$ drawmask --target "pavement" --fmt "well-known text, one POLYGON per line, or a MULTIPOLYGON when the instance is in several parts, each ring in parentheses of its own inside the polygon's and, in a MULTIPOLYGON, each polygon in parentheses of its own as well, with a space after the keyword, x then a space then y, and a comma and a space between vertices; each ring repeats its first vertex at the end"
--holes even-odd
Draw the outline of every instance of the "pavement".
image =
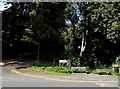
POLYGON ((49 74, 45 74, 41 72, 35 72, 28 70, 24 68, 22 69, 17 69, 19 70, 12 69, 12 72, 15 73, 26 76, 30 77, 39 78, 51 80, 60 81, 64 81, 79 82, 97 82, 95 81, 100 82, 118 82, 118 77, 117 76, 109 75, 102 75, 92 74, 80 73, 76 73, 69 75, 57 75, 49 74))
MULTIPOLYGON (((15 63, 11 62, 11 63, 6 65, 2 67, 2 76, 0 73, 0 77, 2 77, 2 86, 5 87, 22 87, 20 86, 25 87, 118 87, 118 77, 116 76, 106 75, 108 76, 104 75, 100 75, 88 74, 80 73, 82 74, 77 73, 79 74, 73 74, 68 76, 67 74, 67 76, 63 75, 54 75, 41 73, 37 72, 33 72, 25 69, 21 69, 18 71, 15 70, 16 67, 22 65, 27 65, 21 62, 15 63)), ((27 63, 29 62, 25 62, 27 63)))

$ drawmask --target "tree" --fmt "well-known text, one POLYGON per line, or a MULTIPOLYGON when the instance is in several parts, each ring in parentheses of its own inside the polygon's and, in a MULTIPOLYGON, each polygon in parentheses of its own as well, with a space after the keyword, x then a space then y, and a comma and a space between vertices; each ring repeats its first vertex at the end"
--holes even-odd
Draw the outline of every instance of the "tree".
MULTIPOLYGON (((14 51, 12 50, 15 55, 19 55, 23 50, 19 49, 21 48, 21 44, 23 43, 21 39, 22 39, 24 35, 25 35, 29 36, 26 34, 24 34, 24 31, 29 28, 27 20, 28 18, 29 13, 34 7, 34 3, 30 2, 31 3, 18 2, 20 3, 16 2, 12 2, 11 4, 12 6, 6 10, 5 9, 2 13, 2 31, 3 41, 2 39, 3 43, 4 43, 9 46, 9 48, 15 49, 14 51), (14 52, 15 51, 17 52, 14 52)), ((6 48, 5 46, 4 48, 6 48)))
MULTIPOLYGON (((118 13, 119 3, 108 3, 88 2, 83 2, 78 4, 79 6, 80 12, 83 17, 81 22, 81 26, 83 26, 84 38, 85 38, 84 43, 86 43, 85 48, 85 50, 81 53, 85 53, 81 56, 87 57, 85 58, 89 59, 89 65, 93 65, 97 66, 98 64, 102 65, 101 64, 105 65, 104 64, 110 65, 114 60, 113 59, 115 56, 117 52, 113 52, 114 49, 116 49, 115 45, 117 44, 115 42, 114 44, 115 39, 111 41, 110 40, 110 39, 108 36, 113 34, 117 36, 111 36, 112 39, 118 37, 119 30, 115 29, 115 28, 112 24, 116 23, 119 24, 116 19, 118 19, 119 18, 118 13), (115 48, 111 48, 112 45, 115 48), (112 30, 113 28, 114 30, 114 31, 112 30), (107 61, 108 59, 109 61, 109 62, 107 61), (110 56, 111 55, 113 56, 110 56), (91 63, 93 64, 90 64, 91 63)), ((118 42, 119 37, 116 41, 118 42)), ((83 59, 86 61, 88 60, 83 59)))
POLYGON ((61 28, 64 28, 65 23, 64 12, 66 5, 66 3, 37 3, 36 9, 33 10, 30 14, 31 18, 32 30, 34 32, 34 36, 39 45, 38 48, 38 60, 39 62, 40 46, 40 40, 44 39, 48 38, 46 39, 51 39, 51 41, 57 40, 57 45, 59 46, 61 44, 61 40, 59 30, 60 32, 61 28))
POLYGON ((1 30, 5 31, 3 33, 3 39, 6 38, 8 39, 4 39, 11 43, 15 40, 20 41, 20 39, 21 39, 23 35, 23 30, 24 32, 27 27, 28 29, 27 23, 28 15, 30 11, 34 8, 34 4, 32 3, 26 3, 22 2, 16 3, 18 2, 12 2, 11 4, 13 5, 9 8, 8 9, 8 10, 3 11, 3 18, 2 16, 3 22, 3 29, 1 30), (8 38, 6 37, 7 35, 8 37, 8 38), (10 34, 7 34, 8 33, 10 34))

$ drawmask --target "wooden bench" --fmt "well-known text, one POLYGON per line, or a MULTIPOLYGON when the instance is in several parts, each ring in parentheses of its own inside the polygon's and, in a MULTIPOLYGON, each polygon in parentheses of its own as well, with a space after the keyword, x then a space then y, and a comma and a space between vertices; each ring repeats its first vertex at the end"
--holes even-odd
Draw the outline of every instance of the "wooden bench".
POLYGON ((118 68, 119 68, 119 75, 120 73, 120 65, 116 64, 113 64, 112 67, 113 67, 113 71, 115 71, 115 67, 118 68))
POLYGON ((16 67, 16 69, 27 68, 29 66, 27 65, 20 65, 16 67))
POLYGON ((72 70, 80 70, 84 71, 88 69, 85 67, 71 67, 72 70))
POLYGON ((109 72, 111 71, 108 69, 96 69, 97 73, 104 72, 110 73, 109 72))

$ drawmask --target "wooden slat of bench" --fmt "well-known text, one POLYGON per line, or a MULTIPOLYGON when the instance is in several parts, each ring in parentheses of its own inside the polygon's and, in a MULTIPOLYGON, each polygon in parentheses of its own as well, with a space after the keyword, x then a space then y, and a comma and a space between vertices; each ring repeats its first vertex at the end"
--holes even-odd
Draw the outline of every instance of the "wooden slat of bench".
POLYGON ((110 72, 110 70, 108 69, 96 69, 97 72, 110 72))
POLYGON ((88 68, 84 67, 71 67, 71 69, 76 70, 86 70, 88 68))

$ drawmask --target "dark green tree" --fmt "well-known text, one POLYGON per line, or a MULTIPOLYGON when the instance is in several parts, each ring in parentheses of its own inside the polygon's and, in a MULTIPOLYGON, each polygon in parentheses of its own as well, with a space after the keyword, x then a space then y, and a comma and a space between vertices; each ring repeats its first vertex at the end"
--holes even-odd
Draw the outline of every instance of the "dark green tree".
POLYGON ((39 62, 40 46, 40 40, 44 39, 48 39, 52 41, 56 41, 55 40, 57 41, 54 45, 58 46, 62 44, 62 40, 60 36, 60 31, 63 27, 64 29, 65 23, 64 11, 66 7, 66 3, 61 3, 57 2, 59 3, 37 3, 36 9, 35 9, 29 14, 31 18, 32 31, 33 31, 35 39, 39 46, 38 47, 38 60, 39 62))

